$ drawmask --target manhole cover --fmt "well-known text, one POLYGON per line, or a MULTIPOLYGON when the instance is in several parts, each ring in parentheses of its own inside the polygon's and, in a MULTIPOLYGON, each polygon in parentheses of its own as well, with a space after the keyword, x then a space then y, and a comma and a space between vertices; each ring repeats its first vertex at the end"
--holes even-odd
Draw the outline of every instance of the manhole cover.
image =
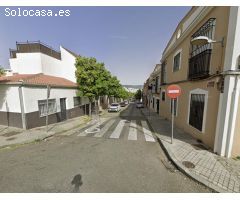
POLYGON ((187 168, 195 168, 195 165, 191 162, 187 161, 183 161, 182 164, 187 168))

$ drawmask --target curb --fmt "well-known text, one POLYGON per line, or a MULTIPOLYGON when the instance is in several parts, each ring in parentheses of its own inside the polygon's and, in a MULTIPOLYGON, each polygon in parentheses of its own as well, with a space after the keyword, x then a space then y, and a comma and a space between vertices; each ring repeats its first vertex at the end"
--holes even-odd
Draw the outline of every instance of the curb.
MULTIPOLYGON (((66 131, 68 130, 62 130, 57 132, 53 132, 49 131, 48 133, 50 134, 45 134, 42 136, 37 137, 31 140, 27 140, 24 142, 15 143, 2 146, 0 146, 0 149, 7 149, 12 147, 19 146, 23 145, 30 144, 36 141, 37 142, 39 142, 51 137, 54 137, 52 136, 60 134, 66 131)), ((85 122, 79 125, 74 126, 69 129, 70 130, 74 129, 83 125, 83 126, 88 122, 85 122)), ((87 121, 89 121, 88 119, 87 121)))
POLYGON ((154 132, 156 137, 159 144, 162 148, 166 155, 169 160, 174 164, 176 168, 190 178, 207 187, 215 191, 215 192, 222 193, 227 193, 230 191, 227 191, 211 183, 205 179, 196 175, 192 173, 190 173, 190 171, 184 167, 183 166, 183 165, 174 159, 175 156, 173 155, 171 151, 167 149, 159 137, 157 133, 151 124, 149 120, 146 115, 145 115, 143 111, 141 111, 142 113, 145 117, 148 123, 154 132))

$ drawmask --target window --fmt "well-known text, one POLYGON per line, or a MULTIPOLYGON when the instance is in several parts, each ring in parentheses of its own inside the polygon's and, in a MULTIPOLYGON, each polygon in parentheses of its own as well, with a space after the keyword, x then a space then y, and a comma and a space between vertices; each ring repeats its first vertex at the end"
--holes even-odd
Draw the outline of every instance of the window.
MULTIPOLYGON (((212 51, 212 45, 213 44, 210 43, 203 45, 191 45, 191 49, 189 63, 189 71, 188 75, 189 79, 204 78, 209 76, 210 66, 211 57, 212 51)), ((215 30, 216 20, 215 18, 210 18, 207 22, 200 27, 192 36, 191 39, 193 39, 199 36, 206 36, 211 39, 214 39, 214 34, 215 30)))
POLYGON ((181 52, 177 53, 174 57, 173 70, 174 71, 178 71, 180 68, 181 56, 181 52))
POLYGON ((155 100, 155 98, 153 98, 153 103, 152 107, 154 108, 155 100))
POLYGON ((202 131, 203 121, 204 108, 205 102, 205 94, 191 94, 190 106, 189 123, 192 126, 201 131, 202 131))
POLYGON ((174 116, 177 116, 177 107, 178 99, 177 98, 175 99, 171 99, 170 102, 171 102, 170 105, 171 115, 172 113, 172 104, 174 100, 174 116))
POLYGON ((166 83, 166 61, 164 61, 161 66, 162 66, 161 71, 161 85, 167 84, 166 83))
POLYGON ((208 91, 200 89, 196 89, 192 91, 191 90, 189 97, 189 111, 188 121, 189 125, 193 126, 194 127, 200 131, 203 132, 205 131, 206 113, 207 108, 208 92, 208 91))
MULTIPOLYGON (((47 114, 47 100, 40 100, 39 99, 38 104, 39 109, 40 117, 48 115, 47 114)), ((48 114, 52 114, 57 112, 56 99, 49 99, 48 102, 48 114)))
MULTIPOLYGON (((215 28, 216 23, 216 19, 214 18, 210 18, 207 22, 200 27, 192 36, 191 39, 193 39, 199 36, 206 36, 211 39, 213 39, 215 28)), ((192 45, 191 57, 192 57, 199 54, 208 49, 212 49, 212 44, 208 43, 210 44, 200 45, 192 45)))
POLYGON ((157 76, 155 82, 155 93, 158 93, 159 85, 159 76, 157 76))
POLYGON ((162 93, 162 101, 165 101, 165 96, 166 94, 164 90, 162 93))
POLYGON ((76 107, 82 105, 81 97, 77 96, 79 97, 73 97, 74 103, 74 107, 76 107))

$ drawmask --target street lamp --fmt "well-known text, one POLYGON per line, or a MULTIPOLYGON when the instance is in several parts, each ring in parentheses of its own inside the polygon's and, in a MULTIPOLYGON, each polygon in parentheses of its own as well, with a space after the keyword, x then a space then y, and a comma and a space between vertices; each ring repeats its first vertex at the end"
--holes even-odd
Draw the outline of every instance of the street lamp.
POLYGON ((200 46, 213 43, 221 43, 222 47, 224 47, 224 38, 223 36, 222 40, 218 41, 213 40, 209 38, 206 36, 200 36, 196 37, 191 40, 191 44, 194 45, 198 45, 200 46))
MULTIPOLYGON (((220 62, 220 66, 219 68, 222 66, 223 49, 224 45, 224 38, 223 36, 222 40, 216 41, 211 39, 206 36, 199 36, 194 38, 190 41, 192 45, 196 45, 201 46, 208 44, 219 43, 221 43, 222 50, 221 53, 220 62)), ((219 70, 221 69, 219 69, 217 69, 219 70)))

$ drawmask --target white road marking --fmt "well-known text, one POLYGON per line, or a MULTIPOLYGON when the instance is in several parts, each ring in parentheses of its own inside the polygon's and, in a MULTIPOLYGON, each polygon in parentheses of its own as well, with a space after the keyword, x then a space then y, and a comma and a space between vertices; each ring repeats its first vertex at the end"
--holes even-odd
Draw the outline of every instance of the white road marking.
POLYGON ((112 120, 108 121, 106 125, 101 129, 101 131, 95 134, 94 137, 102 137, 113 124, 115 120, 112 120))
MULTIPOLYGON (((88 136, 86 135, 90 134, 90 132, 84 131, 77 135, 78 136, 88 136)), ((95 125, 91 127, 88 129, 91 130, 89 129, 93 130, 98 127, 99 127, 99 125, 95 125)))
POLYGON ((117 126, 111 135, 110 138, 115 138, 115 139, 120 137, 121 132, 125 124, 125 120, 120 120, 119 124, 117 126))
POLYGON ((142 126, 144 134, 146 141, 151 142, 155 142, 155 140, 146 121, 141 121, 142 126))
POLYGON ((133 121, 131 121, 130 126, 128 138, 128 140, 137 140, 137 125, 135 120, 133 121))

